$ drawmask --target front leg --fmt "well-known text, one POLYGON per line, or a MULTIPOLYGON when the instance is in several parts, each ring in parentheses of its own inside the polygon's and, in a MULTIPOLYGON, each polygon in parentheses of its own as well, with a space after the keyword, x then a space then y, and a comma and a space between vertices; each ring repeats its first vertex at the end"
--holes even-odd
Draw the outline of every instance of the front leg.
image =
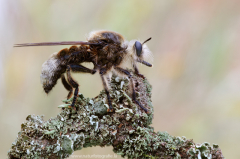
MULTIPOLYGON (((134 71, 135 69, 135 74, 136 74, 140 77, 144 79, 145 79, 145 76, 139 73, 139 71, 137 67, 137 65, 134 61, 133 65, 134 71)), ((143 60, 138 60, 136 61, 145 65, 145 66, 152 67, 152 64, 149 63, 143 60)))
POLYGON ((145 76, 139 73, 139 71, 137 67, 136 63, 134 63, 133 66, 135 73, 136 74, 140 77, 144 79, 145 79, 145 76))

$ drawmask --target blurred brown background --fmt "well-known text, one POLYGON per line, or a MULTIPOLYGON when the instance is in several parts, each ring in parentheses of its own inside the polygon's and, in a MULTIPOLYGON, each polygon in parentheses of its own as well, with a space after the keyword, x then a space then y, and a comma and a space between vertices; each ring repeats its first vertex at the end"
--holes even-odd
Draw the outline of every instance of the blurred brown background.
MULTIPOLYGON (((199 143, 206 142, 219 144, 225 157, 231 159, 240 158, 239 148, 240 132, 240 19, 240 0, 197 0, 193 1, 187 0, 176 1, 168 0, 163 1, 145 0, 123 0, 119 1, 105 0, 73 0, 69 1, 63 0, 0 0, 0 94, 0 158, 6 158, 7 153, 19 130, 22 123, 28 114, 45 115, 45 120, 57 115, 60 111, 57 107, 66 96, 67 92, 59 82, 48 96, 44 93, 40 81, 41 64, 53 53, 65 47, 63 46, 18 48, 13 48, 13 43, 61 41, 85 40, 88 33, 93 30, 102 29, 111 30, 121 33, 127 40, 136 39, 145 40, 150 37, 153 39, 148 44, 154 55, 154 68, 140 67, 140 71, 146 76, 153 86, 152 98, 155 110, 155 114, 152 126, 154 126, 156 131, 165 131, 175 136, 185 136, 199 143)), ((102 88, 101 81, 98 75, 74 74, 81 86, 80 91, 86 97, 95 97, 102 88)), ((84 154, 113 155, 111 147, 104 148, 94 147, 75 152, 74 155, 84 154)))

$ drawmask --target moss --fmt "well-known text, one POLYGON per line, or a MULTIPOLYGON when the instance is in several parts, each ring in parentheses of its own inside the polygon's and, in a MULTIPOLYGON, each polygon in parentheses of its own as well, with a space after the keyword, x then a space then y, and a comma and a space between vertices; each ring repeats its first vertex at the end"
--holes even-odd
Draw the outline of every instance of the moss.
POLYGON ((222 156, 217 145, 211 146, 207 143, 196 145, 192 140, 188 140, 184 137, 175 137, 170 135, 166 132, 154 132, 153 128, 149 126, 152 122, 153 114, 153 107, 151 101, 151 92, 152 88, 148 81, 133 74, 133 78, 136 90, 137 98, 142 105, 148 109, 150 113, 146 114, 139 106, 132 101, 128 78, 121 78, 113 76, 111 80, 111 98, 114 109, 114 113, 107 113, 108 104, 106 100, 107 98, 105 92, 101 91, 97 97, 91 99, 84 97, 80 92, 76 102, 76 110, 67 107, 72 103, 72 98, 68 100, 63 100, 64 104, 60 106, 61 112, 54 118, 44 121, 42 116, 29 115, 21 126, 21 130, 18 134, 17 139, 13 142, 10 150, 8 153, 9 158, 67 158, 75 151, 80 150, 85 147, 100 146, 113 146, 113 151, 125 157, 132 158, 157 158, 161 157, 180 158, 195 158, 199 156, 207 158, 215 156, 221 159, 222 156))

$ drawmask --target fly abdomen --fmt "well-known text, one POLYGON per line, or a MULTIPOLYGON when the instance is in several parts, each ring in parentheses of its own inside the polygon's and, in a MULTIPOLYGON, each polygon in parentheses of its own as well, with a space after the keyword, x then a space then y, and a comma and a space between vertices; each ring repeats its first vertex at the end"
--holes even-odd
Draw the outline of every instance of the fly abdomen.
POLYGON ((84 46, 76 47, 78 46, 71 46, 68 50, 68 48, 63 49, 57 53, 52 54, 52 55, 47 61, 43 63, 42 68, 41 77, 40 75, 41 82, 43 86, 45 92, 48 93, 50 92, 52 88, 56 85, 57 81, 61 76, 62 74, 66 72, 67 65, 72 64, 78 64, 84 62, 89 62, 91 61, 89 55, 89 54, 87 51, 88 48, 84 46))
POLYGON ((53 87, 54 87, 57 82, 57 80, 62 76, 60 75, 66 71, 66 66, 65 68, 62 64, 63 61, 59 58, 58 53, 54 53, 48 60, 43 63, 42 68, 41 77, 40 75, 41 82, 43 86, 45 92, 48 93, 50 92, 53 87))
POLYGON ((70 57, 69 50, 70 49, 66 48, 64 49, 63 49, 57 53, 52 54, 50 58, 46 61, 43 63, 42 68, 41 76, 40 77, 43 88, 46 93, 49 93, 56 84, 58 79, 60 78, 63 73, 65 73, 66 69, 67 62, 70 57))

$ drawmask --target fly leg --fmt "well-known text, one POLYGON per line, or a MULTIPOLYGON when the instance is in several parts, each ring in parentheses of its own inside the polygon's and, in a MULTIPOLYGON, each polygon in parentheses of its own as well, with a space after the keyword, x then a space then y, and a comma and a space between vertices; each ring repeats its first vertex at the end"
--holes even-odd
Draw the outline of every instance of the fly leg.
POLYGON ((107 95, 108 102, 109 108, 107 111, 109 112, 113 112, 112 102, 111 101, 109 92, 109 88, 108 87, 105 79, 104 76, 107 72, 106 69, 102 68, 101 67, 99 74, 100 72, 100 74, 104 88, 107 95))
MULTIPOLYGON (((137 65, 134 61, 133 65, 134 71, 135 69, 135 74, 136 74, 140 77, 144 79, 145 79, 145 76, 139 73, 139 71, 137 67, 137 65)), ((145 66, 152 67, 152 64, 149 63, 143 60, 138 60, 137 62, 144 64, 145 66)))
POLYGON ((71 98, 73 94, 73 90, 72 86, 68 83, 63 73, 61 76, 62 85, 63 84, 65 88, 65 89, 69 91, 69 93, 67 97, 67 99, 70 99, 71 98))
POLYGON ((132 96, 133 100, 136 104, 140 106, 140 108, 144 110, 147 114, 149 113, 148 109, 147 109, 143 106, 142 105, 139 101, 136 100, 136 93, 133 81, 132 76, 129 71, 126 70, 122 68, 118 67, 114 67, 115 71, 116 70, 120 73, 127 75, 129 77, 132 89, 132 96))
POLYGON ((139 71, 136 64, 134 62, 133 67, 135 71, 135 75, 136 74, 140 77, 144 79, 145 79, 145 76, 139 73, 139 71))
POLYGON ((67 69, 67 77, 68 83, 66 80, 64 76, 62 74, 62 82, 64 86, 69 92, 68 97, 67 96, 68 100, 72 95, 73 91, 73 88, 75 88, 73 100, 71 106, 71 107, 75 108, 74 107, 76 100, 76 99, 78 95, 79 88, 79 84, 75 81, 71 75, 71 71, 76 72, 81 72, 94 74, 96 71, 97 70, 93 70, 85 67, 81 65, 74 64, 70 64, 69 66, 68 64, 66 71, 67 69))

